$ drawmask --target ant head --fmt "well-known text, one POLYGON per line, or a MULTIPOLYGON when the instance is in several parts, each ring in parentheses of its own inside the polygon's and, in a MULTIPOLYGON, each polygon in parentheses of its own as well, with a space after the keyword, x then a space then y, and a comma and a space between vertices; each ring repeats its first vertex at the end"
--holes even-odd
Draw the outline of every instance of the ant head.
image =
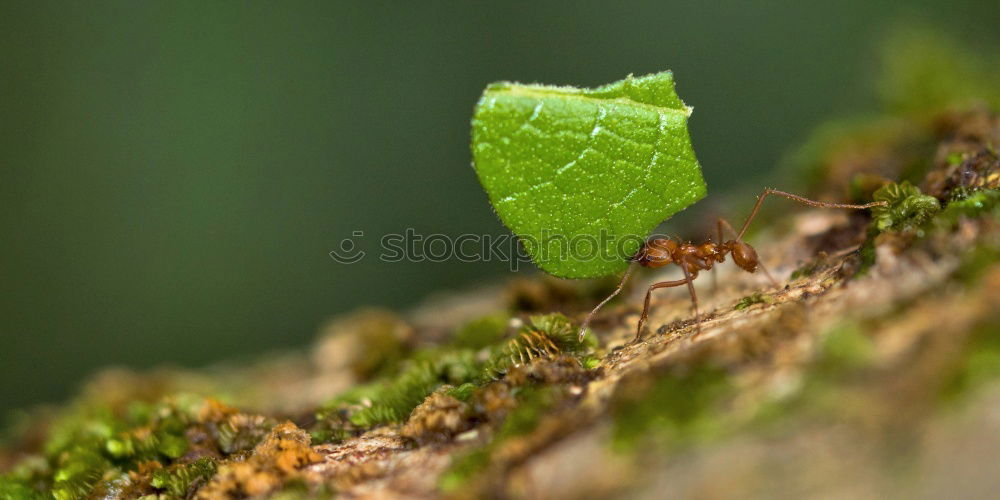
POLYGON ((679 246, 675 241, 668 239, 659 238, 648 241, 633 258, 633 260, 644 267, 657 268, 670 264, 673 260, 673 254, 679 246))
POLYGON ((742 241, 731 240, 727 246, 730 246, 733 260, 737 266, 748 272, 752 273, 757 270, 759 263, 759 258, 754 248, 750 245, 742 241))

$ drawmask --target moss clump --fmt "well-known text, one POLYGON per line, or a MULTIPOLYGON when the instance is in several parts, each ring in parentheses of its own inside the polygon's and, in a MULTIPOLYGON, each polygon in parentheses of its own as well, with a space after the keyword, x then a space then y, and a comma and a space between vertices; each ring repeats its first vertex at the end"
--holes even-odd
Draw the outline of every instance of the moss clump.
POLYGON ((274 427, 263 441, 256 446, 246 459, 229 461, 220 464, 215 474, 208 483, 198 490, 196 498, 202 499, 254 497, 268 494, 281 488, 284 483, 301 478, 300 468, 320 461, 322 457, 311 448, 310 435, 290 422, 285 422, 274 427))
POLYGON ((983 122, 977 130, 964 132, 960 139, 944 145, 945 150, 950 152, 944 162, 940 162, 937 168, 929 174, 922 184, 927 192, 944 201, 963 199, 978 191, 986 189, 1000 189, 1000 157, 993 148, 991 134, 999 138, 998 131, 993 129, 1000 127, 1000 120, 987 110, 976 109, 967 113, 983 122))
POLYGON ((349 419, 353 425, 363 428, 405 420, 413 409, 438 388, 446 384, 459 385, 475 380, 481 371, 473 353, 468 351, 457 351, 440 355, 436 360, 423 360, 409 363, 395 379, 383 385, 372 394, 370 405, 352 414, 349 419))
POLYGON ((446 441, 458 434, 472 427, 473 423, 471 419, 472 409, 469 404, 448 394, 451 387, 445 386, 440 390, 433 393, 414 409, 399 434, 421 444, 446 441))
POLYGON ((49 497, 33 489, 27 485, 17 480, 8 477, 0 476, 0 498, 15 500, 41 500, 49 498, 49 497))
POLYGON ((495 453, 512 439, 530 434, 535 429, 542 418, 553 405, 556 399, 554 389, 550 387, 528 387, 515 388, 512 395, 514 407, 503 419, 489 443, 459 456, 439 480, 439 487, 445 492, 455 492, 469 488, 469 484, 491 466, 495 453))
POLYGON ((491 365, 496 370, 502 371, 512 366, 524 365, 538 358, 552 358, 561 354, 575 355, 580 356, 592 351, 596 346, 596 339, 591 335, 587 335, 581 340, 571 322, 563 314, 555 314, 532 316, 528 324, 519 329, 515 336, 501 349, 495 352, 491 359, 491 365))
POLYGON ((880 232, 891 231, 913 231, 929 220, 941 210, 940 202, 934 197, 922 193, 919 188, 905 181, 901 183, 891 183, 875 191, 873 197, 875 201, 885 201, 889 205, 873 207, 872 211, 874 227, 880 232))
POLYGON ((812 276, 819 268, 819 262, 815 261, 811 261, 801 266, 793 271, 790 276, 790 282, 801 278, 806 278, 812 276))
POLYGON ((508 320, 503 316, 491 316, 472 322, 458 332, 452 344, 414 352, 404 363, 398 374, 355 389, 332 400, 317 415, 317 424, 312 431, 315 438, 326 440, 342 439, 354 433, 375 426, 406 421, 414 409, 433 393, 444 386, 450 386, 449 395, 463 401, 469 399, 475 389, 504 376, 512 368, 525 365, 537 359, 550 359, 565 355, 583 358, 591 354, 596 342, 589 337, 579 341, 571 322, 561 314, 535 315, 508 340, 498 333, 506 331, 508 320), (483 334, 485 339, 474 338, 472 333, 483 334))
POLYGON ((996 217, 1000 217, 1000 190, 989 189, 975 192, 962 199, 955 199, 948 203, 936 220, 939 225, 945 229, 953 228, 961 218, 977 218, 987 214, 992 214, 996 217))
POLYGON ((174 496, 184 498, 189 496, 192 488, 197 483, 204 483, 215 474, 217 467, 216 461, 207 457, 185 464, 177 464, 170 467, 157 470, 153 472, 150 484, 155 488, 165 491, 174 496))
POLYGON ((479 387, 473 383, 466 383, 456 387, 450 387, 444 393, 460 401, 467 402, 471 399, 475 391, 479 387))
POLYGON ((41 454, 25 460, 3 480, 4 488, 18 493, 5 492, 0 498, 20 498, 25 490, 58 499, 73 499, 94 496, 113 498, 125 498, 164 493, 176 496, 186 496, 193 484, 205 482, 212 475, 216 463, 230 454, 252 448, 274 423, 263 417, 243 414, 218 402, 189 395, 172 395, 154 402, 130 401, 122 409, 100 400, 81 400, 74 409, 57 418, 50 430, 41 454))
POLYGON ((734 310, 743 310, 755 304, 770 304, 774 302, 774 300, 771 296, 757 292, 743 298, 734 305, 734 310))
MULTIPOLYGON (((186 398, 164 400, 154 404, 133 401, 122 416, 117 415, 108 407, 81 407, 76 413, 65 416, 54 427, 45 448, 45 454, 53 467, 51 478, 40 478, 51 481, 51 494, 57 498, 78 498, 86 495, 107 478, 116 478, 124 472, 137 470, 146 462, 168 463, 181 457, 188 451, 189 445, 185 432, 195 419, 195 402, 186 398)), ((116 488, 120 485, 107 484, 103 488, 116 488)))

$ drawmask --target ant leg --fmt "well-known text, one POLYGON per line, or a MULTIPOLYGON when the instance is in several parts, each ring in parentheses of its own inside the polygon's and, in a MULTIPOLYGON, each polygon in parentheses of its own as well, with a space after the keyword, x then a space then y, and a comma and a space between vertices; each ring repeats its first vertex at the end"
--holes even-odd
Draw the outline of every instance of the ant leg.
POLYGON ((634 262, 630 263, 619 284, 615 290, 606 298, 597 305, 587 316, 582 324, 578 334, 579 340, 582 341, 585 335, 586 330, 597 311, 613 298, 619 294, 623 290, 624 286, 634 269, 634 262))
MULTIPOLYGON (((733 226, 725 219, 720 216, 717 220, 717 224, 718 244, 722 244, 725 240, 724 229, 728 229, 733 235, 737 234, 733 226)), ((712 268, 713 291, 717 290, 717 272, 715 267, 712 268)))
MULTIPOLYGON (((812 207, 823 208, 866 209, 878 206, 886 206, 889 204, 884 201, 879 201, 862 204, 845 204, 825 202, 810 199, 790 193, 770 188, 766 188, 758 198, 750 214, 737 234, 736 239, 740 242, 754 219, 758 214, 765 198, 770 195, 777 195, 812 207)), ((781 287, 778 283, 762 264, 758 264, 760 268, 775 287, 781 287)), ((725 221, 720 219, 720 225, 725 224, 729 229, 735 233, 735 230, 725 221)))
POLYGON ((823 202, 809 199, 793 194, 770 188, 766 188, 763 193, 759 196, 750 214, 737 235, 737 240, 742 240, 750 224, 757 215, 765 198, 769 195, 776 195, 814 207, 821 208, 867 209, 877 206, 887 206, 888 202, 884 201, 880 201, 863 204, 844 204, 823 202))
POLYGON ((643 328, 647 320, 651 297, 653 290, 663 288, 675 287, 689 282, 691 278, 686 278, 681 280, 667 281, 655 283, 649 287, 646 293, 643 309, 637 325, 636 341, 640 340, 643 328))
MULTIPOLYGON (((715 244, 721 245, 724 241, 723 225, 730 225, 721 217, 717 219, 717 230, 718 238, 715 244)), ((714 265, 711 271, 712 281, 712 289, 713 293, 717 291, 718 287, 717 269, 714 265)))
POLYGON ((701 334, 701 323, 697 297, 693 283, 694 276, 690 274, 686 267, 681 266, 685 276, 685 280, 692 300, 694 310, 697 333, 701 334))
POLYGON ((726 229, 732 234, 738 238, 737 233, 734 227, 725 219, 720 217, 717 222, 718 233, 720 240, 720 244, 724 239, 724 229, 726 229))
MULTIPOLYGON (((720 242, 724 241, 724 228, 728 230, 730 233, 739 238, 738 234, 733 226, 724 218, 717 218, 717 228, 720 242)), ((780 288, 780 284, 775 279, 762 264, 758 262, 758 265, 761 270, 774 287, 780 288)), ((716 290, 716 272, 714 266, 712 270, 713 282, 713 290, 716 290)))
POLYGON ((758 267, 775 288, 779 289, 782 287, 779 283, 770 273, 767 269, 762 263, 758 262, 758 267))
MULTIPOLYGON (((719 218, 718 223, 720 238, 721 238, 723 225, 734 235, 737 235, 737 240, 739 237, 737 233, 731 224, 727 221, 725 219, 719 218)), ((780 285, 777 281, 769 272, 763 264, 758 261, 758 266, 760 269, 775 288, 780 288, 780 285)))

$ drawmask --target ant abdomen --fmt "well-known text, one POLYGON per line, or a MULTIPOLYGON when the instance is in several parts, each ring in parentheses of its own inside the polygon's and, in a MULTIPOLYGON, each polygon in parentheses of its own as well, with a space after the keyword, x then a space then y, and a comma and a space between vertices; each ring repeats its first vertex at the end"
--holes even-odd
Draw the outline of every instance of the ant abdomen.
POLYGON ((747 272, 754 273, 757 269, 759 265, 759 258, 754 248, 750 245, 742 241, 732 240, 728 243, 731 247, 731 253, 734 263, 739 267, 747 272))

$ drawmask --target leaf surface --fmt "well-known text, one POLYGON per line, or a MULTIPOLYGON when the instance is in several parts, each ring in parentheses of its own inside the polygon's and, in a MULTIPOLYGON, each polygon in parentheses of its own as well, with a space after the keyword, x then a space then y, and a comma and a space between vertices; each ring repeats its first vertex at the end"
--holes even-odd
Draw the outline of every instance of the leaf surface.
POLYGON ((636 78, 632 77, 594 89, 585 89, 499 82, 488 86, 477 104, 472 122, 472 149, 476 173, 501 221, 518 236, 535 263, 548 273, 565 278, 598 277, 622 271, 652 230, 664 220, 703 197, 707 190, 687 132, 687 120, 692 110, 677 97, 671 71, 636 78))

